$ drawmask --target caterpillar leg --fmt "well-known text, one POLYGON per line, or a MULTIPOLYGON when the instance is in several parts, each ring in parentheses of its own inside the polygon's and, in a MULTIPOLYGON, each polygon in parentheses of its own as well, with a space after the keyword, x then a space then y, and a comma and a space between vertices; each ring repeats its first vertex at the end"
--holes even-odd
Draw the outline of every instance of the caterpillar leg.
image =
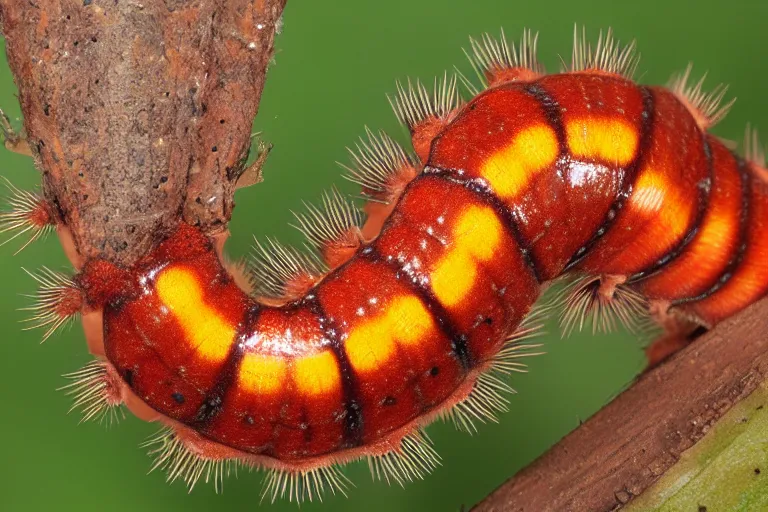
POLYGON ((561 310, 559 321, 563 337, 569 336, 575 329, 580 331, 591 325, 592 332, 612 332, 619 325, 631 332, 639 335, 644 346, 647 342, 645 350, 647 361, 646 370, 653 368, 695 340, 706 328, 698 321, 670 307, 669 301, 649 300, 626 282, 626 276, 586 276, 575 280, 562 291, 563 297, 558 299, 561 310))
POLYGON ((654 367, 695 340, 699 335, 707 330, 699 321, 670 306, 669 301, 649 300, 631 285, 626 283, 626 276, 605 275, 601 276, 585 276, 574 280, 565 287, 560 298, 556 299, 556 305, 561 308, 559 322, 563 337, 569 336, 574 329, 581 331, 586 327, 591 326, 592 332, 612 332, 619 325, 631 332, 640 335, 642 345, 648 340, 645 350, 647 361, 646 370, 654 367))
POLYGON ((669 303, 665 301, 650 301, 650 310, 652 317, 663 329, 663 333, 649 344, 645 350, 647 361, 646 371, 656 366, 691 343, 702 333, 706 332, 706 328, 699 323, 669 309, 669 303))

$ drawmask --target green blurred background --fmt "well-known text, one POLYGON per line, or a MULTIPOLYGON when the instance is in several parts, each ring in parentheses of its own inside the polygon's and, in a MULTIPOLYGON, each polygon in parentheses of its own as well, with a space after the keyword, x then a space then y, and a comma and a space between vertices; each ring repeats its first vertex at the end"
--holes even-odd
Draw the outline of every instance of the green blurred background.
MULTIPOLYGON (((342 180, 334 161, 346 159, 345 149, 367 126, 385 129, 405 142, 407 133, 397 125, 384 95, 393 91, 395 79, 411 76, 429 80, 455 64, 469 70, 460 49, 467 46, 467 36, 503 29, 515 41, 525 26, 540 31, 540 56, 550 70, 558 70, 558 55, 569 58, 574 23, 585 24, 595 37, 600 28, 612 27, 621 40, 636 38, 642 55, 638 76, 644 83, 664 83, 670 74, 695 61, 697 72, 709 71, 708 85, 727 82, 739 99, 730 115, 716 130, 722 137, 740 141, 747 121, 768 129, 767 72, 768 1, 657 1, 631 2, 550 0, 546 2, 412 0, 311 2, 290 0, 255 127, 274 145, 262 184, 238 192, 227 250, 236 257, 248 252, 252 236, 276 236, 287 242, 299 242, 299 235, 287 226, 303 199, 313 199, 333 183, 352 193, 355 187, 342 180)), ((0 427, 0 510, 248 510, 253 509, 296 510, 296 504, 259 504, 260 476, 246 473, 226 481, 224 495, 215 495, 211 486, 201 485, 189 496, 181 482, 168 487, 161 473, 146 474, 150 461, 137 444, 157 428, 130 417, 110 430, 96 424, 78 425, 76 415, 66 415, 69 399, 54 390, 63 384, 60 374, 76 370, 89 359, 79 325, 39 345, 40 332, 21 332, 23 296, 35 288, 19 267, 66 268, 67 264, 54 237, 13 256, 13 244, 0 250, 0 323, 4 336, 0 348, 0 397, 3 411, 0 427)), ((499 424, 484 425, 474 437, 456 431, 448 424, 435 424, 430 430, 444 465, 424 481, 401 488, 371 482, 365 463, 353 464, 346 471, 356 484, 348 499, 330 496, 325 502, 304 505, 303 510, 455 510, 472 505, 551 446, 628 385, 643 365, 642 351, 635 339, 626 335, 599 336, 577 335, 565 341, 555 333, 546 338, 546 355, 530 361, 530 374, 514 376, 513 385, 519 392, 499 424)), ((1 150, 2 174, 21 187, 30 188, 39 181, 29 159, 1 150)), ((0 68, 0 104, 14 119, 20 114, 10 73, 4 60, 0 68)))

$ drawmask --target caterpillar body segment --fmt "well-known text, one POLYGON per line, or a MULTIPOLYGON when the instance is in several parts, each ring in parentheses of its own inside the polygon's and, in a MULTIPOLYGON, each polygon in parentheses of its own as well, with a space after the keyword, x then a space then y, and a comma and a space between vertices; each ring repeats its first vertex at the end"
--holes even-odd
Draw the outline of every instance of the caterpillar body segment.
POLYGON ((573 73, 545 77, 529 85, 511 84, 489 90, 469 104, 446 131, 436 139, 425 172, 444 173, 470 187, 484 186, 516 214, 518 234, 531 261, 531 267, 544 281, 557 277, 565 269, 577 269, 594 274, 625 275, 640 291, 654 287, 653 299, 672 298, 672 305, 696 316, 704 325, 712 325, 764 294, 767 266, 758 260, 765 244, 759 238, 766 193, 748 170, 749 163, 734 155, 716 138, 703 132, 686 105, 665 88, 638 86, 620 77, 588 73, 573 73), (744 279, 754 285, 754 295, 733 284, 734 301, 716 293, 733 275, 729 268, 746 259, 752 261, 742 268, 744 279), (489 132, 483 136, 484 153, 470 151, 479 133, 472 130, 481 125, 489 132), (698 266, 695 280, 700 286, 692 290, 675 284, 689 278, 695 261, 698 266), (745 213, 745 204, 750 203, 756 216, 745 213), (520 123, 512 126, 509 120, 516 112, 520 123), (739 234, 755 233, 754 240, 739 234), (514 166, 519 171, 504 173, 514 166))
MULTIPOLYGON (((155 465, 191 487, 203 476, 217 483, 236 464, 269 469, 264 498, 314 499, 325 489, 344 494, 348 484, 333 465, 367 457, 375 478, 402 483, 428 474, 440 461, 421 429, 435 418, 452 419, 461 430, 472 431, 507 408, 507 373, 524 370, 520 358, 537 354, 528 339, 535 334, 536 303, 543 289, 557 279, 580 276, 564 301, 563 331, 591 323, 594 329, 609 330, 616 321, 633 326, 652 316, 677 335, 688 336, 698 326, 711 326, 764 296, 768 290, 768 239, 763 233, 768 204, 763 155, 750 131, 747 160, 738 156, 705 130, 724 115, 721 90, 709 95, 683 78, 673 89, 638 85, 630 80, 638 62, 634 45, 620 46, 609 32, 592 48, 577 31, 572 61, 564 73, 545 76, 536 58, 536 37, 527 32, 518 48, 488 37, 472 42, 472 60, 484 88, 465 104, 458 96, 455 78, 444 77, 431 94, 419 83, 400 86, 391 104, 411 133, 416 159, 387 136, 369 131, 352 153, 348 177, 362 186, 368 221, 335 190, 296 221, 323 261, 273 242, 256 245, 253 294, 243 290, 221 263, 220 250, 196 228, 183 223, 133 268, 119 269, 100 259, 88 261, 74 281, 82 310, 102 312, 104 369, 119 377, 120 392, 77 395, 88 411, 101 411, 94 396, 113 405, 119 398, 140 417, 159 420, 169 428, 152 441, 155 465)), ((40 305, 42 327, 59 323, 59 291, 40 305)), ((100 385, 105 374, 88 370, 77 386, 100 385)))
MULTIPOLYGON (((465 390, 466 378, 497 351, 486 345, 501 345, 510 322, 504 313, 516 299, 494 300, 487 318, 478 324, 474 314, 447 312, 429 290, 418 286, 416 276, 406 277, 399 263, 375 251, 385 243, 383 239, 329 275, 308 296, 280 308, 263 306, 245 296, 221 269, 214 254, 205 251, 183 262, 151 259, 136 278, 137 298, 120 301, 118 309, 104 308, 106 355, 136 394, 156 410, 204 435, 241 451, 302 465, 304 461, 349 449, 390 441, 386 436, 409 425, 465 390), (138 328, 144 338, 153 340, 151 348, 135 343, 138 328), (402 382, 393 387, 391 369, 398 368, 402 382), (183 375, 168 375, 166 368, 183 368, 183 375), (143 325, 148 314, 155 318, 151 325, 143 325), (179 347, 179 340, 188 340, 187 347, 179 347)), ((203 248, 207 242, 191 228, 183 228, 178 236, 188 241, 196 237, 203 248)), ((498 261, 495 272, 511 281, 512 274, 498 261)), ((520 316, 528 310, 520 305, 520 316)))

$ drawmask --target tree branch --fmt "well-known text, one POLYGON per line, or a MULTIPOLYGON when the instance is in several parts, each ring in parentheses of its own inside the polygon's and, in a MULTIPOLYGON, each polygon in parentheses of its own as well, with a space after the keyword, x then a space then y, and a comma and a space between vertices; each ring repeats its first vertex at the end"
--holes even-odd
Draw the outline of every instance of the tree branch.
POLYGON ((645 490, 679 459, 681 454, 700 440, 717 421, 734 405, 745 398, 763 382, 768 374, 768 300, 764 300, 723 323, 682 350, 662 365, 642 375, 636 383, 533 463, 506 482, 475 507, 475 511, 604 511, 617 510, 645 490))
POLYGON ((28 140, 43 175, 43 192, 56 208, 60 222, 69 228, 81 257, 101 257, 126 266, 145 255, 181 218, 212 235, 225 230, 233 207, 233 195, 250 147, 251 132, 273 47, 273 36, 286 0, 225 0, 116 2, 109 0, 41 0, 37 2, 0 1, 0 21, 7 44, 8 59, 17 84, 28 140))

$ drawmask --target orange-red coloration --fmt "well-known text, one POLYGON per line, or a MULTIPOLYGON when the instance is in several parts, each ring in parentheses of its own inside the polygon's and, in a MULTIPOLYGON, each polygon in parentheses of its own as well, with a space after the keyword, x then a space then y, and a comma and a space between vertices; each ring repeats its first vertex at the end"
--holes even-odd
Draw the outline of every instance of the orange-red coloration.
POLYGON ((186 435, 236 453, 266 458, 282 469, 307 469, 362 454, 388 451, 406 433, 467 396, 479 371, 485 370, 536 301, 543 283, 574 269, 613 276, 611 283, 639 288, 657 302, 682 309, 705 324, 713 324, 763 296, 768 288, 768 239, 763 233, 768 207, 765 184, 753 178, 748 165, 702 131, 685 105, 666 89, 643 87, 609 73, 582 72, 504 83, 479 95, 456 113, 452 120, 416 134, 417 151, 425 160, 424 172, 401 183, 392 206, 375 209, 375 221, 364 229, 366 243, 339 258, 337 267, 303 296, 278 307, 257 302, 241 291, 223 269, 210 242, 194 228, 184 225, 134 268, 126 272, 95 261, 86 267, 80 281, 91 306, 103 305, 105 354, 132 391, 150 407, 187 428, 186 435))
POLYGON ((331 269, 338 267, 350 259, 355 254, 362 244, 360 229, 355 226, 338 239, 323 245, 320 249, 323 259, 331 269))
POLYGON ((739 243, 740 223, 743 209, 742 186, 743 172, 739 171, 737 159, 721 144, 712 144, 712 164, 714 169, 711 193, 709 198, 707 211, 696 234, 685 252, 678 258, 662 268, 659 272, 640 283, 640 290, 651 299, 663 297, 673 300, 688 297, 694 297, 707 291, 718 276, 723 275, 739 243), (685 280, 679 277, 686 276, 685 280))
POLYGON ((768 238, 765 234, 768 224, 766 217, 768 213, 768 191, 765 184, 748 173, 746 176, 747 186, 744 194, 748 196, 748 211, 741 211, 746 217, 745 235, 741 240, 745 247, 734 268, 729 272, 728 279, 711 295, 684 308, 712 325, 732 315, 765 295, 768 281, 768 238))
POLYGON ((53 213, 52 213, 47 201, 41 199, 34 209, 30 210, 28 217, 29 223, 41 229, 49 225, 55 224, 55 219, 53 213))
POLYGON ((386 190, 383 192, 364 191, 376 200, 365 203, 364 210, 366 217, 365 222, 361 229, 363 240, 369 241, 376 237, 380 232, 383 225, 394 209, 405 187, 417 176, 421 169, 417 169, 411 166, 405 166, 396 170, 386 185, 386 190))
MULTIPOLYGON (((362 444, 373 444, 437 407, 457 393, 469 370, 452 349, 452 341, 434 320, 429 300, 421 296, 382 258, 358 257, 325 279, 314 294, 281 308, 261 306, 247 299, 223 271, 205 239, 192 228, 185 227, 137 267, 129 294, 118 293, 105 307, 106 355, 136 394, 149 405, 175 421, 186 424, 208 438, 247 453, 274 457, 284 461, 308 459, 362 444), (167 248, 182 241, 197 243, 202 250, 187 251, 192 257, 168 259, 167 248), (392 378, 393 368, 401 378, 397 386, 392 378), (372 349, 382 360, 370 360, 372 349), (226 346, 222 336, 232 337, 226 346)), ((487 334, 486 322, 475 329, 482 344, 500 337, 487 334)), ((497 332, 505 319, 504 312, 493 309, 490 314, 499 319, 497 332)), ((515 275, 505 270, 507 284, 513 281, 515 275)), ((446 217, 452 209, 444 203, 446 217)))
POLYGON ((579 266, 591 272, 634 274, 647 268, 671 250, 684 236, 695 222, 697 207, 701 195, 699 191, 710 187, 711 173, 703 148, 703 134, 677 98, 665 90, 653 89, 655 112, 649 139, 637 163, 632 193, 616 217, 615 223, 579 266), (680 141, 673 145, 670 140, 680 141))
POLYGON ((506 83, 515 82, 531 82, 541 77, 541 74, 526 67, 494 67, 484 73, 489 89, 506 83))
POLYGON ((411 129, 412 135, 412 142, 415 153, 421 162, 426 161, 429 155, 431 144, 435 137, 447 126, 447 121, 437 117, 431 116, 421 121, 411 129))

